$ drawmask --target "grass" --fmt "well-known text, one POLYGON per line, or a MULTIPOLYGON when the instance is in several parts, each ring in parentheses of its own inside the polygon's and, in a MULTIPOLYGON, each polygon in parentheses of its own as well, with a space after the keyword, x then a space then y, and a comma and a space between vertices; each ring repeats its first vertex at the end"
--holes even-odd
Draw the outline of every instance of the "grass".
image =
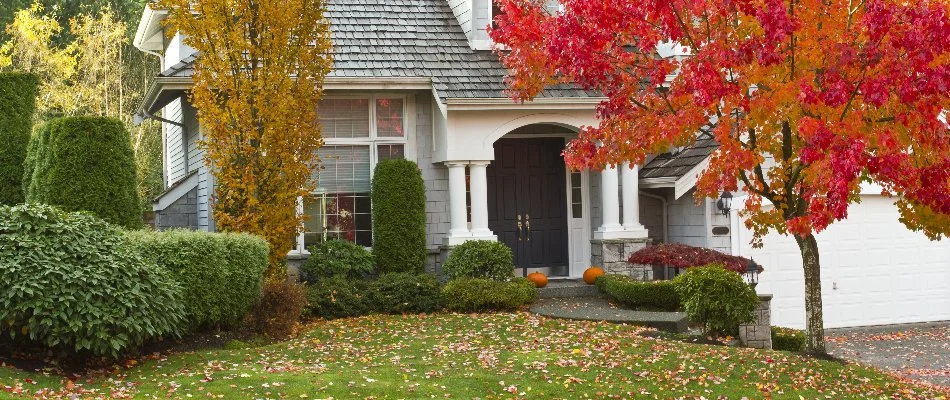
POLYGON ((23 372, 0 366, 0 397, 28 397, 185 398, 479 398, 486 399, 509 398, 743 398, 903 398, 944 399, 947 392, 913 383, 865 367, 811 359, 789 353, 692 344, 641 337, 643 328, 615 324, 554 320, 523 313, 516 314, 375 316, 316 323, 297 339, 261 347, 209 350, 154 356, 129 361, 120 367, 71 381, 55 375, 23 372))

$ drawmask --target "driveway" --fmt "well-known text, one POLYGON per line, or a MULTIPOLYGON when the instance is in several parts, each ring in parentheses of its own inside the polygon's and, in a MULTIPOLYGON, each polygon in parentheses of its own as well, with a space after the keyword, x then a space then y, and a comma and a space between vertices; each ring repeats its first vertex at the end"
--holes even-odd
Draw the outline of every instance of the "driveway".
POLYGON ((840 358, 861 362, 898 373, 909 378, 944 386, 950 388, 950 322, 883 326, 877 327, 838 329, 826 330, 826 339, 829 353, 840 358))

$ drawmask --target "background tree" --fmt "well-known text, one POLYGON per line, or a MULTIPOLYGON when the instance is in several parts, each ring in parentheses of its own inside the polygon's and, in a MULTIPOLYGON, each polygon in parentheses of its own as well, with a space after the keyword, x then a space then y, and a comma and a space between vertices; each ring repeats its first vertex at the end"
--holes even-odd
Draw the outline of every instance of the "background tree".
POLYGON ((329 24, 324 17, 324 0, 288 0, 279 2, 255 0, 161 0, 157 7, 169 9, 168 32, 181 31, 186 37, 185 42, 201 54, 196 62, 191 100, 195 106, 205 139, 199 144, 205 151, 207 163, 216 177, 216 197, 213 209, 217 226, 222 230, 253 233, 265 237, 271 246, 269 278, 284 278, 282 263, 302 225, 302 218, 296 213, 298 198, 308 194, 313 187, 311 172, 318 162, 315 152, 322 144, 316 110, 322 91, 322 82, 332 66, 329 24))
POLYGON ((950 109, 950 7, 946 1, 832 0, 693 1, 689 0, 564 0, 557 16, 545 13, 541 0, 503 0, 492 38, 509 49, 498 53, 511 72, 509 80, 514 98, 527 101, 549 85, 570 82, 601 91, 608 97, 598 107, 599 126, 585 127, 564 153, 566 162, 574 168, 598 168, 623 161, 642 162, 647 155, 694 142, 699 131, 712 134, 720 145, 697 184, 697 196, 715 196, 721 191, 743 189, 749 194, 746 205, 747 224, 759 238, 770 230, 794 235, 803 257, 808 352, 824 353, 819 253, 814 234, 846 216, 850 204, 860 200, 860 185, 866 181, 881 184, 885 196, 896 196, 903 223, 936 239, 950 232, 950 141, 945 110, 950 109), (690 56, 661 58, 654 49, 663 44, 685 48, 690 56))

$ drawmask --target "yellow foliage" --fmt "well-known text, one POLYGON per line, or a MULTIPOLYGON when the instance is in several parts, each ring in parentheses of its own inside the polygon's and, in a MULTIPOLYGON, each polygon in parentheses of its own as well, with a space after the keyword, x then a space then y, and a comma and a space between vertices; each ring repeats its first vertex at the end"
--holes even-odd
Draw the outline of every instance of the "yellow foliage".
POLYGON ((213 206, 214 217, 219 228, 226 231, 248 232, 264 237, 271 245, 269 278, 278 279, 284 276, 283 261, 302 225, 301 217, 296 214, 297 199, 312 190, 311 172, 318 162, 315 152, 322 144, 316 109, 322 93, 322 84, 332 65, 329 25, 324 16, 324 0, 284 0, 279 2, 255 0, 160 0, 157 7, 170 10, 167 26, 168 33, 180 32, 185 35, 185 43, 201 53, 196 63, 191 100, 196 107, 204 138, 201 145, 205 151, 205 160, 216 176, 216 194, 213 206))

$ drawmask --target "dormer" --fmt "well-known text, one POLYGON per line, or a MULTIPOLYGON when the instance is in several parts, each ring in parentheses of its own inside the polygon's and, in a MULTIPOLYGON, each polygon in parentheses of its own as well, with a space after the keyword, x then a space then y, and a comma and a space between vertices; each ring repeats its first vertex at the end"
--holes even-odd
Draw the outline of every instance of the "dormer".
MULTIPOLYGON (((500 13, 500 8, 491 0, 447 0, 452 10, 468 39, 469 43, 473 50, 492 50, 492 42, 488 34, 487 28, 492 22, 496 14, 500 13)), ((547 0, 547 10, 553 14, 557 12, 560 6, 558 0, 547 0)))
POLYGON ((135 35, 133 45, 142 51, 159 56, 162 60, 161 65, 162 70, 168 69, 197 51, 184 43, 184 36, 178 33, 169 38, 166 34, 166 30, 163 23, 168 14, 167 10, 155 10, 150 5, 146 5, 135 35))

